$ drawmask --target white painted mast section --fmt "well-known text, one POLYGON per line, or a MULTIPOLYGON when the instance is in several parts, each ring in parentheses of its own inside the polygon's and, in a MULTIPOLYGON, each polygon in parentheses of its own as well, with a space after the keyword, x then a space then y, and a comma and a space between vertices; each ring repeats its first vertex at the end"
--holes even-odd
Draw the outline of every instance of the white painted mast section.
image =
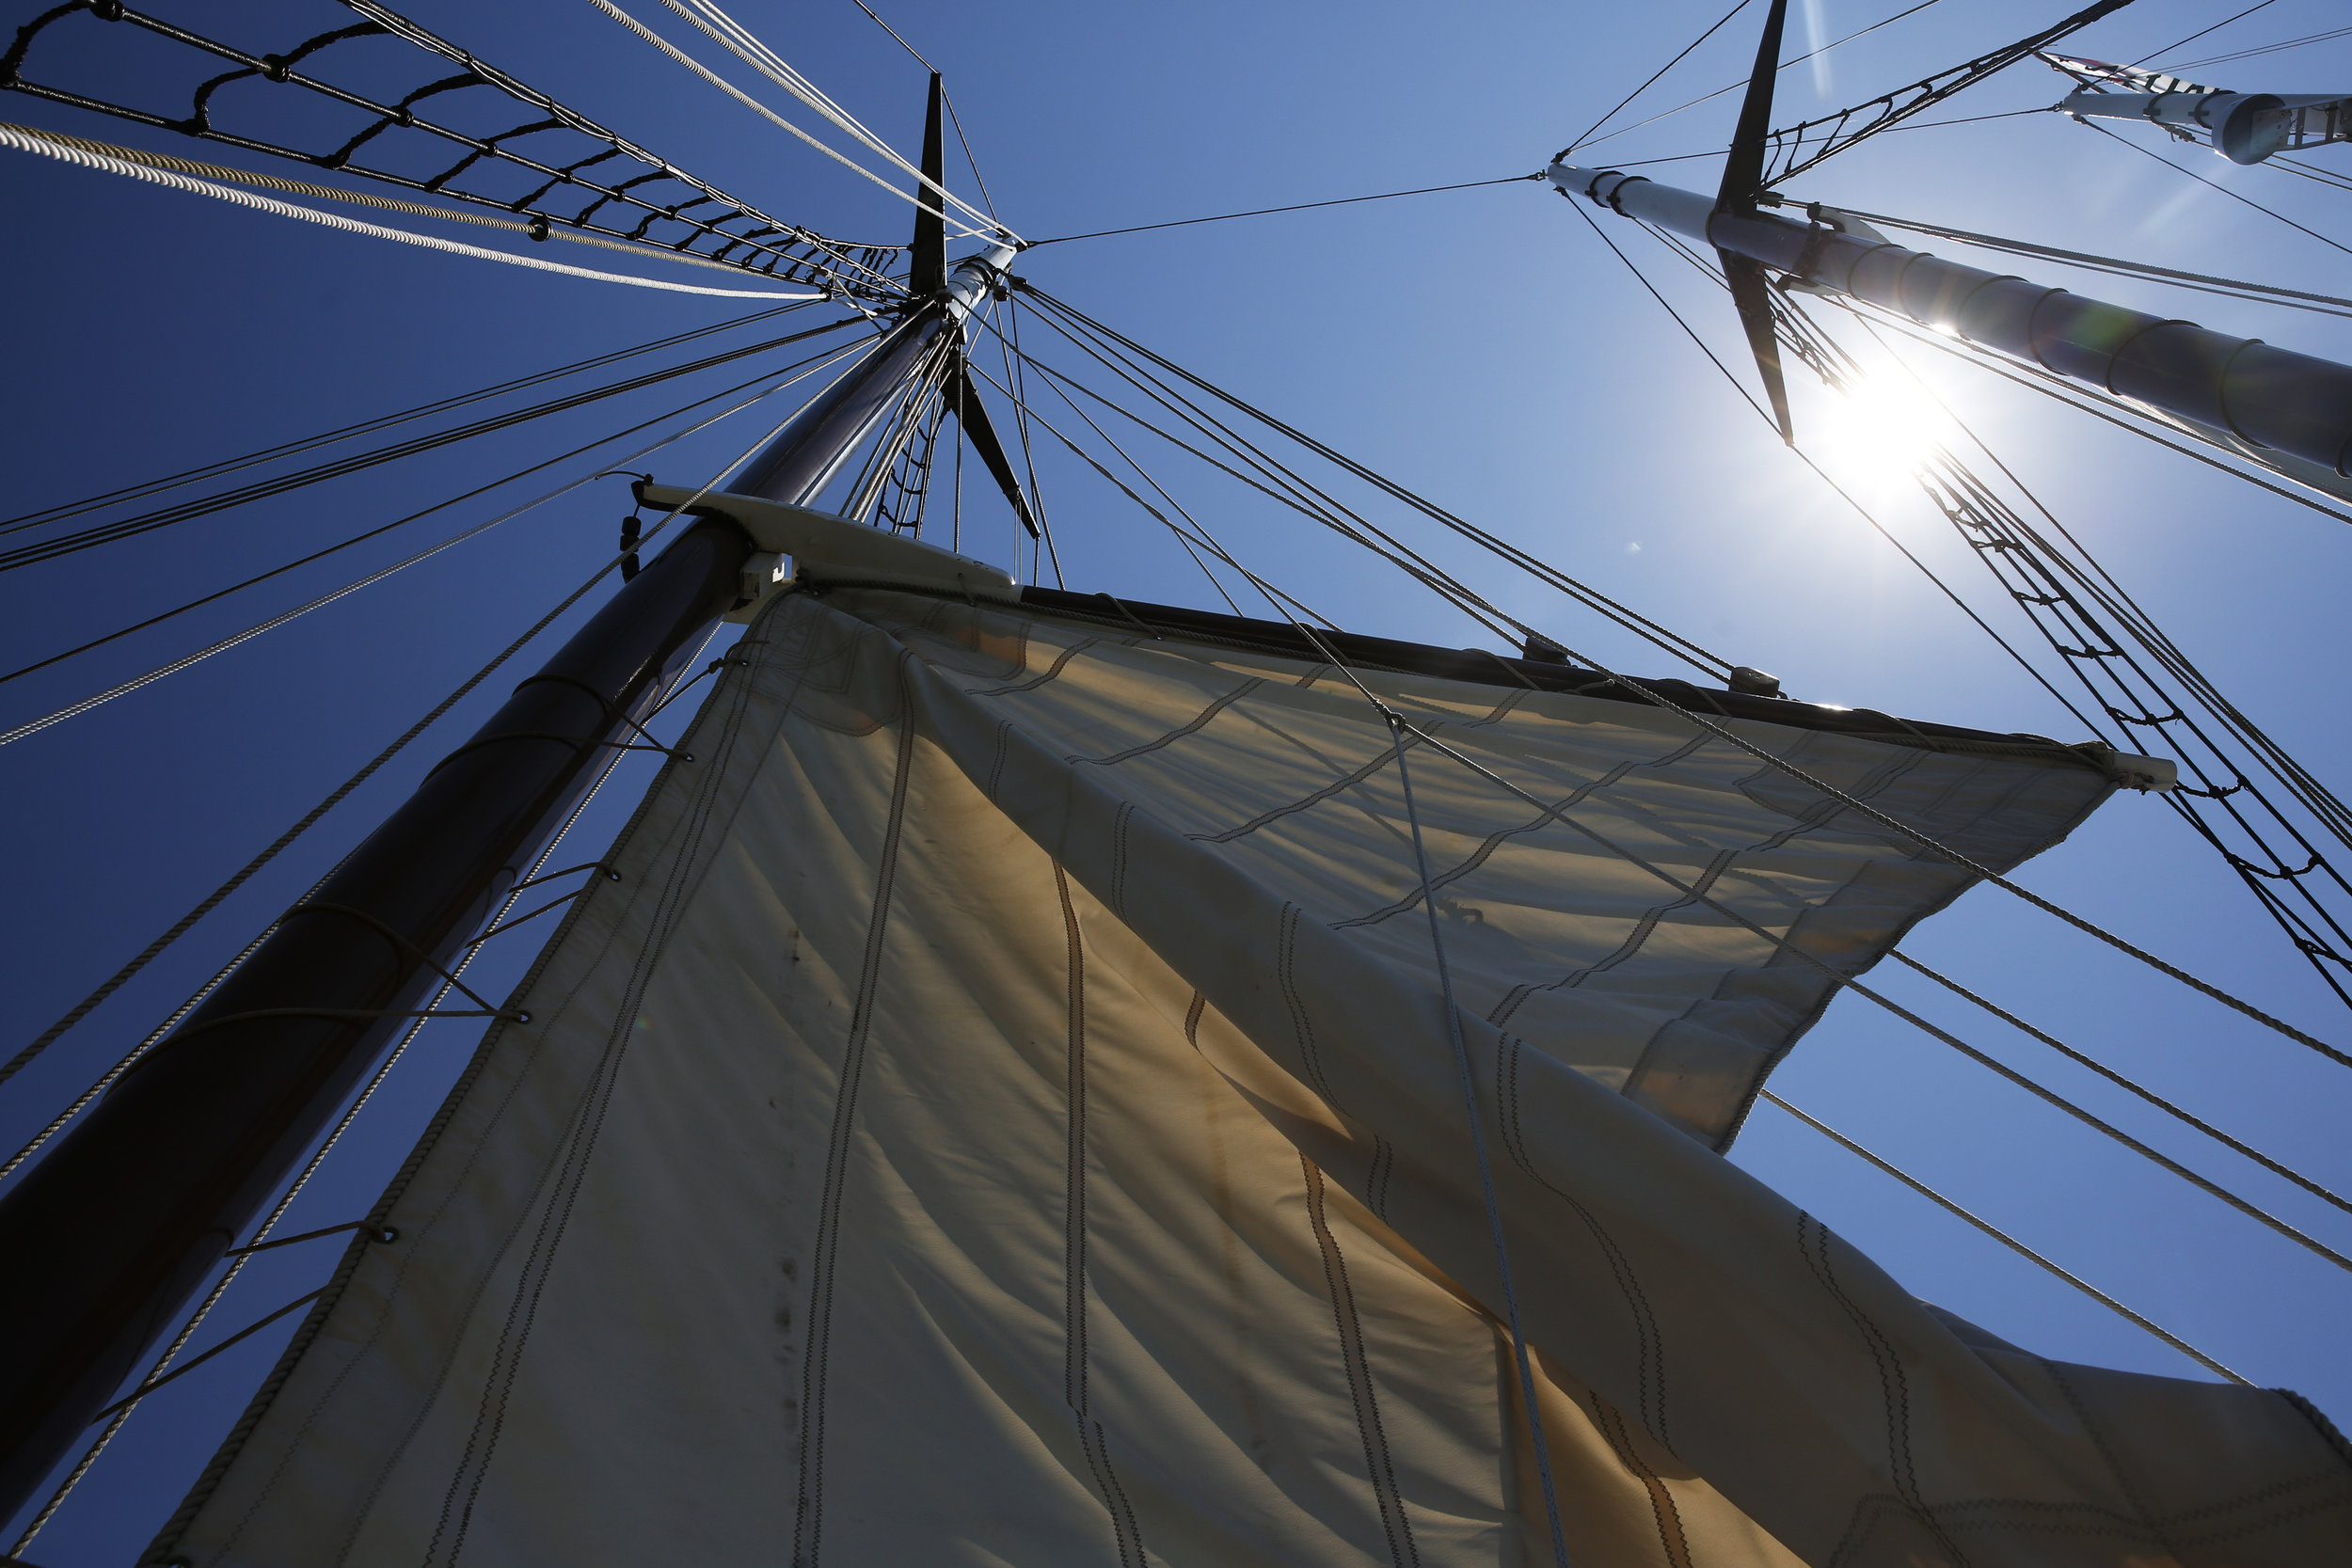
POLYGON ((1953 338, 1991 349, 2141 405, 2160 420, 2324 493, 2352 499, 2352 367, 2149 314, 2008 275, 1992 274, 1891 243, 1864 225, 1820 208, 1823 223, 1810 226, 1769 214, 1719 213, 1714 198, 1624 172, 1553 164, 1547 174, 1561 191, 1708 245, 1754 258, 1814 292, 1865 301, 1953 338))
POLYGON ((2277 152, 2352 139, 2352 94, 2287 94, 2233 91, 2199 86, 2170 76, 2090 60, 2044 54, 2042 60, 2083 85, 2058 106, 2074 117, 2148 121, 2164 125, 2208 145, 2240 166, 2259 164, 2277 152))
POLYGON ((2280 150, 2352 139, 2352 95, 2246 93, 2196 89, 2154 94, 2079 90, 2070 95, 2059 106, 2073 116, 2156 122, 2193 133, 2233 162, 2242 165, 2259 164, 2280 150))

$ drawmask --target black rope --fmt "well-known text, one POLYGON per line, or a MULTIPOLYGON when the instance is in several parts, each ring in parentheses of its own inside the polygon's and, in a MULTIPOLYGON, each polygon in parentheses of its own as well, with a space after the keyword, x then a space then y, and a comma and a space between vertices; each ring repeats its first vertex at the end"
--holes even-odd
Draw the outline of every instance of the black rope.
POLYGON ((169 476, 0 520, 0 533, 7 533, 153 494, 387 428, 629 358, 806 308, 815 301, 796 302, 585 359, 524 377, 380 416, 342 428, 192 468, 169 476))
POLYGON ((2181 71, 2219 64, 2224 64, 2324 41, 2330 41, 2352 34, 2352 27, 2343 27, 2292 39, 2280 42, 2215 56, 2185 62, 2162 69, 2168 73, 2176 73, 2181 71))
POLYGON ((1760 1098, 1835 1141, 1848 1150, 2058 1278, 2071 1285, 2188 1357, 2233 1383, 2250 1386, 2246 1379, 2113 1297, 2106 1294, 1947 1196, 1767 1089, 1758 1091, 1760 1098))
MULTIPOLYGON (((2050 681, 1947 583, 1842 486, 1838 485, 1802 450, 1792 446, 1788 448, 1859 516, 1899 553, 2071 715, 2095 732, 2097 727, 2050 681)), ((1732 390, 1777 435, 1777 423, 1676 309, 1580 205, 1572 205, 1578 214, 1726 380, 1732 390)), ((1645 230, 1671 244, 1670 237, 1644 224, 1645 230)), ((1721 283, 1720 276, 1708 271, 1709 279, 1721 283)))
POLYGON ((2169 281, 2258 303, 2274 303, 2337 316, 2352 314, 2352 299, 2181 271, 2127 260, 2071 251, 1914 220, 1842 208, 1837 211, 1867 222, 1946 239, 2005 253, 2050 259, 2112 274, 2169 281))
MULTIPOLYGON (((817 362, 834 351, 829 350, 794 364, 766 371, 756 376, 520 469, 423 510, 345 539, 338 543, 98 638, 0 675, 0 685, 30 674, 152 626, 498 488, 755 386, 774 376, 817 362)), ((624 576, 633 575, 624 563, 624 576)))
POLYGON ((1310 202, 1070 235, 1030 242, 1023 248, 1030 250, 1041 245, 1242 218, 1496 185, 1543 180, 1544 173, 1534 174, 1310 202))
POLYGON ((0 574, 92 547, 145 534, 167 527, 330 480, 669 381, 838 329, 860 319, 848 316, 819 327, 719 354, 356 454, 271 479, 258 481, 138 515, 0 552, 0 574))
POLYGON ((2130 63, 2130 68, 2136 68, 2153 59, 2265 8, 2275 0, 2258 0, 2257 4, 2151 53, 2130 63))
MULTIPOLYGON (((1986 115, 1924 121, 1906 121, 1884 127, 1884 133, 1891 134, 1931 128, 1959 125, 2052 113, 2054 105, 1986 115)), ((1725 155, 1722 149, 1704 151, 1638 160, 1616 160, 1608 164, 1611 168, 1624 168, 1673 162, 1720 158, 1725 155)))
POLYGON ((142 1384, 129 1395, 99 1412, 88 1424, 95 1425, 147 1396, 325 1294, 327 1287, 322 1286, 279 1308, 244 1329, 228 1337, 178 1367, 142 1384))
MULTIPOLYGON (((620 563, 617 555, 600 564, 593 574, 347 779, 25 1047, 0 1067, 0 1083, 16 1074, 159 956, 367 781, 588 594, 620 563)), ((658 536, 675 514, 656 525, 647 539, 658 536)))
MULTIPOLYGON (((1436 565, 1355 513, 1348 510, 1248 444, 1214 434, 1184 409, 1167 403, 1164 399, 1154 398, 1243 461, 1249 462, 1267 477, 1279 479, 1295 493, 1288 493, 1244 473, 1155 425, 1034 357, 1024 355, 1023 359, 1047 376, 1058 394, 1069 400, 1065 387, 1073 388, 1163 440, 1316 521, 1405 571, 1459 610, 1480 623, 1484 629, 1508 642, 1515 638, 1497 624, 1502 612, 1436 565), (1300 497, 1311 497, 1323 504, 1319 506, 1300 497)), ((1159 515, 1128 490, 1128 495, 1154 515, 1159 515)), ((1220 557, 1232 564, 1238 564, 1220 551, 1220 557)), ((1152 395, 1150 388, 1136 382, 1149 395, 1152 395)), ((1067 444, 1071 444, 1068 437, 1055 432, 1067 444)), ((1210 422, 1218 433, 1225 427, 1210 422)), ((1080 451, 1081 456, 1091 464, 1092 459, 1080 451)), ((1114 442, 1113 451, 1120 451, 1114 442)))
MULTIPOLYGON (((1939 447, 1933 462, 1948 472, 1950 489, 1924 468, 1918 477, 1932 499, 2090 693, 2120 723, 2162 726, 2179 720, 2233 782, 2226 789, 2175 737, 2161 730, 2185 767, 2209 787, 2169 793, 2167 802, 2229 863, 2328 987, 2350 1006, 2352 994, 2331 965, 2345 966, 2352 935, 2297 872, 2293 886, 2333 943, 2263 885, 2259 878, 2291 874, 2267 835, 2225 797, 2244 790, 2310 860, 2302 870, 2320 869, 2349 896, 2352 889, 2311 843, 2166 689, 2088 612, 2048 564, 2054 562, 2193 694, 2205 710, 2255 753, 2263 766, 2341 843, 2352 845, 2352 812, 2221 694, 1990 447, 1938 396, 1936 404, 2081 556, 2087 574, 1939 447), (2279 871, 2264 872, 2232 850, 2197 803, 2182 795, 2207 796, 2279 871), (2094 670, 2112 682, 2139 717, 2116 707, 2091 676, 2094 670), (2015 584, 2007 577, 2020 562, 2029 563, 2040 583, 2015 584), (2069 637, 2049 623, 2061 610, 2079 626, 2069 637), (2154 701, 2118 676, 2108 661, 2120 661, 2154 701)), ((1778 324, 1809 364, 1835 387, 1864 372, 1785 295, 1778 324)), ((1872 517, 1870 521, 2093 734, 2105 734, 1872 517)), ((1721 286, 1721 276, 1675 237, 1651 230, 1691 266, 1721 286)), ((1863 328, 1879 341, 1867 318, 1863 328)))
POLYGON ((1772 131, 1770 135, 1774 150, 1766 183, 1787 180, 2032 55, 2057 40, 2128 5, 2132 0, 2095 0, 2092 4, 2031 36, 1847 109, 1772 131), (1821 132, 1818 145, 1807 153, 1808 135, 1821 132))
POLYGON ((2118 143, 2149 157, 2187 177, 2348 255, 2352 255, 2352 248, 2306 227, 2290 218, 2157 153, 2112 132, 2090 119, 2083 119, 2081 123, 2118 143))
MULTIPOLYGON (((1588 140, 1581 138, 1561 155, 1563 159, 1569 153, 1619 136, 1743 88, 1748 85, 1748 78, 1743 79, 1640 121, 1588 140)), ((1935 4, 1939 0, 1920 0, 1906 9, 1835 40, 1804 55, 1781 63, 1775 70, 1783 71, 1818 57, 1839 46, 1904 19, 1935 4)))
POLYGON ((1553 161, 1563 161, 1611 119, 1745 8, 1750 0, 1738 0, 1734 7, 1597 119, 1556 156, 1553 161))
MULTIPOLYGON (((1674 657, 1718 678, 1735 663, 1687 640, 1492 533, 1451 513, 1268 413, 1157 355, 1062 301, 1024 282, 1015 286, 1059 314, 1157 366, 1472 542, 1674 657)), ((1338 503, 1316 490, 1316 495, 1336 507, 1338 503)))

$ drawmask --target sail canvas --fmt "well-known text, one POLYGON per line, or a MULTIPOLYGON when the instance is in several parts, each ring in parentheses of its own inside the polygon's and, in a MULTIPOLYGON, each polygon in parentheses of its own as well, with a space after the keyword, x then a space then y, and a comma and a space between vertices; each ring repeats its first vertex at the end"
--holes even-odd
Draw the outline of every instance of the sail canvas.
MULTIPOLYGON (((526 980, 376 1214, 398 1239, 359 1243, 165 1539, 189 1563, 260 1568, 426 1563, 1532 1564, 1552 1561, 1550 1512, 1580 1565, 2292 1564, 2326 1560, 2352 1532, 2352 1477, 2338 1439, 2280 1394, 2053 1364, 1939 1313, 1720 1155, 1766 1071, 1835 991, 1970 880, 1950 863, 1663 707, 1286 658, 1094 617, 850 586, 785 594, 752 626, 673 762, 526 980), (1460 1069, 1465 1062, 1537 1392, 1530 1423, 1460 1069), (1439 742, 1518 785, 1529 801, 1442 753, 1439 742)), ((2054 843, 2112 788, 2079 762, 1724 720, 1739 736, 1995 869, 2054 843)))

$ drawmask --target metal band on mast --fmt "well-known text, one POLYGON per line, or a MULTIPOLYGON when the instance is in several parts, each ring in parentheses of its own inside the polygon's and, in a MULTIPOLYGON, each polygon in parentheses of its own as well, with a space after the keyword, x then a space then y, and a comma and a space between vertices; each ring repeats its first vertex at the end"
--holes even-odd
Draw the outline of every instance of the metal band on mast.
POLYGON ((1771 214, 1725 212, 1712 198, 1623 172, 1553 164, 1547 172, 1560 191, 1752 260, 1830 293, 1848 295, 2150 407, 2307 484, 2333 489, 2352 469, 2352 367, 2124 308, 2012 276, 1994 275, 1890 243, 1872 233, 1796 223, 1771 214))
MULTIPOLYGON (((13 1278, 0 1297, 0 1518, 13 1514, 82 1434, 301 1157, 585 788, 605 748, 644 739, 639 728, 713 624, 740 603, 755 542, 737 522, 705 514, 641 571, 468 741, 444 758, 398 809, 174 1032, 143 1059, 0 1202, 0 1249, 13 1278)), ((1015 250, 999 244, 947 271, 941 256, 922 277, 923 239, 941 220, 930 210, 918 216, 917 267, 906 313, 880 348, 804 409, 745 469, 739 492, 804 507, 821 495, 935 347, 997 283, 1015 250)), ((926 161, 937 175, 937 85, 926 161)))

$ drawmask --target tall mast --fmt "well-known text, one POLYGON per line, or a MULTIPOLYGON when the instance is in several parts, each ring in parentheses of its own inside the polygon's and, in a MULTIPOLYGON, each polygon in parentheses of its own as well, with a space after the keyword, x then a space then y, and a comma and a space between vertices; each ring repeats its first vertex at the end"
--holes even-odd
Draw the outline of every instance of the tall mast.
MULTIPOLYGON (((0 1518, 14 1513, 103 1407, 316 1138, 581 795, 608 747, 643 739, 637 729, 717 620, 743 601, 754 540, 733 520, 703 515, 634 577, 467 742, 444 757, 398 808, 173 1033, 147 1053, 0 1202, 0 1253, 12 1270, 0 1307, 0 1518)), ((993 286, 1014 251, 998 244, 946 271, 941 214, 919 214, 907 312, 876 349, 798 416, 743 471, 746 492, 803 506, 817 499, 940 345, 993 286)), ((926 170, 937 185, 939 91, 934 78, 926 170)))
POLYGON ((1768 213, 1725 211, 1712 198, 1620 171, 1552 164, 1547 173, 1561 192, 1747 258, 1827 293, 1848 296, 2149 406, 2263 460, 2304 483, 2341 485, 2352 457, 2352 367, 2131 309, 2012 276, 1994 275, 1828 224, 1807 226, 1768 213))

